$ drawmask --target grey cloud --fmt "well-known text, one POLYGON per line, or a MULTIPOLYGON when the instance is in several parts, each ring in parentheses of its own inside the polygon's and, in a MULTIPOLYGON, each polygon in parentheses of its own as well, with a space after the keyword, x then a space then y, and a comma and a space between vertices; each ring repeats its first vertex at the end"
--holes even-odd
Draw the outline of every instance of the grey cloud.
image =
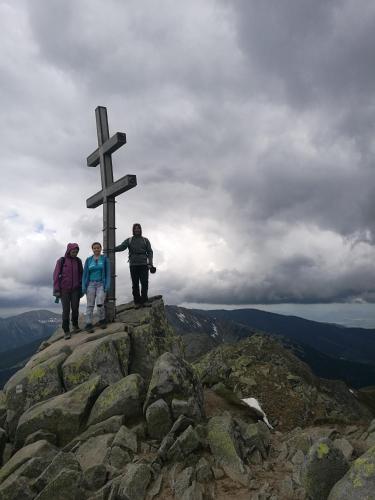
POLYGON ((239 184, 233 188, 235 195, 253 208, 252 215, 261 222, 268 218, 273 218, 291 223, 300 222, 315 224, 320 227, 335 231, 347 236, 359 231, 370 230, 375 237, 375 230, 373 214, 373 194, 375 187, 374 176, 367 171, 358 172, 355 168, 346 169, 334 164, 320 164, 319 159, 314 162, 307 161, 302 157, 297 157, 292 154, 277 157, 276 151, 271 155, 260 159, 261 167, 248 184, 239 184))
MULTIPOLYGON (((191 2, 182 4, 167 1, 157 8, 153 2, 116 2, 37 1, 12 4, 12 19, 20 19, 22 30, 13 30, 13 23, 4 21, 3 36, 12 41, 13 58, 0 55, 4 119, 0 127, 6 171, 0 189, 3 205, 19 214, 18 222, 0 224, 5 249, 18 257, 17 265, 9 264, 7 274, 19 284, 29 287, 30 302, 37 286, 46 286, 56 259, 70 238, 79 240, 83 259, 90 250, 90 243, 102 236, 101 208, 88 212, 84 200, 100 189, 100 170, 85 167, 85 159, 96 147, 95 106, 107 105, 111 132, 126 131, 129 142, 113 156, 115 179, 130 172, 138 175, 138 187, 117 199, 117 241, 129 236, 132 222, 139 219, 155 245, 158 272, 151 285, 173 301, 245 304, 251 302, 303 302, 347 300, 357 297, 373 300, 371 259, 375 234, 373 162, 374 113, 372 104, 374 32, 374 8, 369 4, 334 0, 314 2, 296 1, 191 2), (27 244, 44 257, 30 272, 22 272, 29 254, 19 250, 27 244), (45 225, 44 239, 30 238, 39 224, 45 225), (332 251, 345 263, 341 268, 332 266, 332 251)), ((131 298, 126 258, 118 260, 120 298, 131 298)))
POLYGON ((347 106, 356 103, 366 102, 366 97, 372 93, 372 83, 375 75, 373 62, 375 11, 369 3, 359 4, 351 1, 321 0, 313 2, 293 0, 263 2, 255 0, 236 2, 233 6, 236 16, 240 46, 253 64, 260 70, 262 84, 275 82, 282 87, 289 101, 301 107, 309 106, 314 101, 322 101, 347 106))
POLYGON ((99 209, 95 211, 93 210, 88 214, 86 214, 79 218, 72 221, 71 226, 71 232, 72 238, 78 240, 83 237, 85 239, 102 239, 102 223, 101 210, 99 209))
POLYGON ((42 290, 38 288, 34 288, 27 291, 21 294, 9 294, 0 289, 0 310, 5 310, 13 308, 22 308, 26 307, 31 309, 32 308, 45 308, 50 309, 53 304, 53 298, 50 293, 50 292, 42 290))
POLYGON ((230 80, 234 78, 233 74, 223 70, 220 63, 224 54, 212 50, 219 44, 220 49, 230 51, 225 45, 227 20, 220 13, 221 8, 216 5, 216 11, 196 1, 182 6, 169 1, 156 6, 154 2, 139 3, 135 1, 120 2, 108 1, 104 10, 102 1, 91 1, 89 9, 71 0, 63 3, 54 0, 46 4, 39 0, 29 7, 30 24, 42 55, 48 61, 80 76, 83 83, 94 93, 131 94, 133 98, 138 92, 154 90, 161 93, 190 85, 195 92, 201 92, 204 87, 209 93, 214 78, 213 69, 220 80, 230 80), (59 30, 59 37, 55 37, 56 25, 59 30))
POLYGON ((342 274, 336 275, 324 272, 319 264, 301 257, 294 259, 287 259, 273 268, 264 276, 253 280, 251 274, 243 273, 235 269, 206 274, 197 279, 195 285, 186 286, 185 282, 182 296, 188 302, 238 305, 255 304, 266 304, 299 303, 306 304, 340 302, 350 302, 361 299, 370 302, 375 302, 375 294, 373 288, 375 272, 371 266, 343 270, 342 274))

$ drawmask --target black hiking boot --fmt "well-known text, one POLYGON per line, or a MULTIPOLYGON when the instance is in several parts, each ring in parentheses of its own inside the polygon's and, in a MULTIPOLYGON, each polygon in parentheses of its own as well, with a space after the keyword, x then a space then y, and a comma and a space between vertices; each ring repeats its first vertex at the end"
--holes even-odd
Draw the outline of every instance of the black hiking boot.
POLYGON ((85 327, 85 331, 88 333, 94 333, 94 329, 93 324, 89 323, 90 324, 86 324, 85 327))

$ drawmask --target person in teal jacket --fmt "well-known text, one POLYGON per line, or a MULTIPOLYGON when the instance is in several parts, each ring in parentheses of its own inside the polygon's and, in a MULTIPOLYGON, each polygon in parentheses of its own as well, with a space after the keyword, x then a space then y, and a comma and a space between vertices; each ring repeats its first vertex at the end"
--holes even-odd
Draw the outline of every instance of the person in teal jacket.
POLYGON ((110 262, 108 258, 102 254, 102 245, 98 242, 94 242, 92 245, 93 255, 86 259, 83 272, 82 283, 82 292, 87 295, 86 323, 85 330, 90 333, 94 332, 93 325, 93 313, 96 301, 99 324, 102 328, 107 328, 107 322, 105 316, 105 308, 104 306, 106 293, 109 291, 111 277, 110 270, 110 262))

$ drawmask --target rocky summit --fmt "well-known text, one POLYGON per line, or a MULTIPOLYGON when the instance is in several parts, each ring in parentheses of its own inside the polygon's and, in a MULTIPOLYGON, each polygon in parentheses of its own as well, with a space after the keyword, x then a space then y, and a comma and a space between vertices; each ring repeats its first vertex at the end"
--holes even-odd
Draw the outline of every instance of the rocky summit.
POLYGON ((375 421, 369 407, 361 403, 357 393, 341 382, 320 379, 303 363, 277 341, 264 334, 256 334, 235 344, 215 345, 192 365, 185 358, 182 340, 168 323, 162 297, 151 298, 148 308, 135 309, 132 303, 118 307, 116 321, 104 329, 96 327, 94 333, 79 332, 66 341, 60 328, 41 345, 37 353, 8 381, 0 395, 0 499, 5 500, 142 500, 162 499, 197 500, 221 499, 288 500, 299 499, 322 500, 375 498, 375 421))

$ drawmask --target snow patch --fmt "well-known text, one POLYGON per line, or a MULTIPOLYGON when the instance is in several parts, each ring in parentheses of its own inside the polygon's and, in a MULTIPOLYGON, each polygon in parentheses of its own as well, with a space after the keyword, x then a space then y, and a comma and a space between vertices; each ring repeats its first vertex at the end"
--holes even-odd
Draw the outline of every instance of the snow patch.
POLYGON ((44 320, 40 319, 36 320, 41 324, 60 324, 61 320, 58 318, 50 318, 44 320))
POLYGON ((186 318, 183 312, 180 312, 176 313, 176 315, 179 319, 182 322, 186 322, 186 318))
POLYGON ((212 337, 216 337, 218 336, 218 332, 216 324, 214 324, 212 325, 213 331, 212 337))
POLYGON ((263 416, 263 420, 267 426, 271 429, 273 429, 273 427, 269 422, 267 417, 265 413, 261 407, 257 399, 255 398, 247 398, 241 400, 249 406, 249 407, 254 408, 260 412, 263 416))

